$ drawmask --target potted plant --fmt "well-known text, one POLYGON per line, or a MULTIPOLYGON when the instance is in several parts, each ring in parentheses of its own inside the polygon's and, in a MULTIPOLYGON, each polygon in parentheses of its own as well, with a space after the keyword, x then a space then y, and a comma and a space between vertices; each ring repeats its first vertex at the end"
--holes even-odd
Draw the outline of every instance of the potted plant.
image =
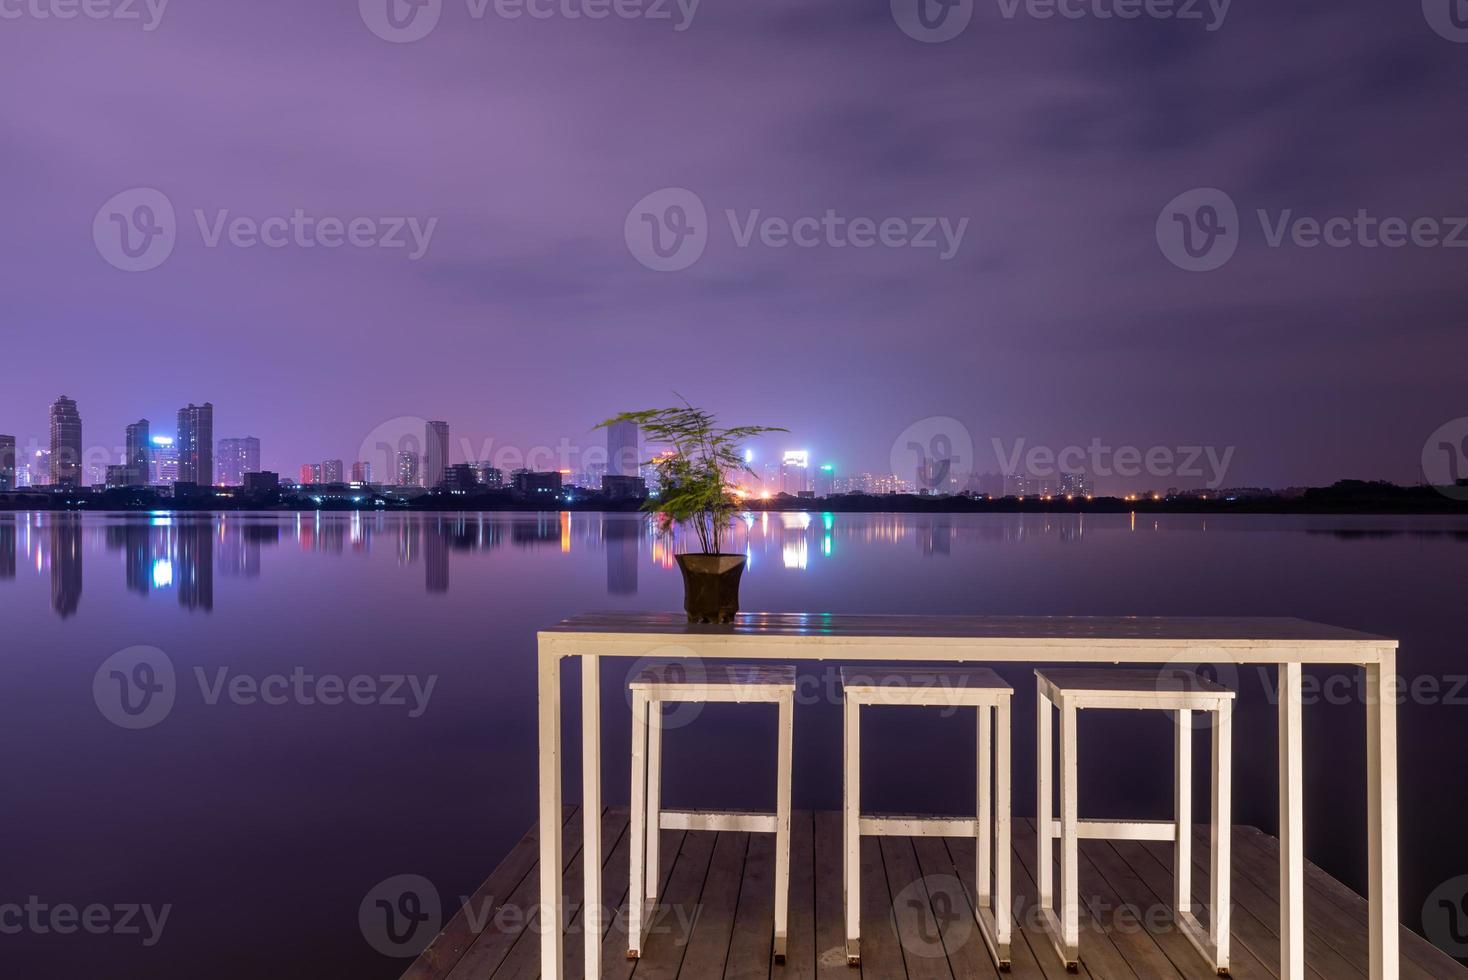
POLYGON ((665 448, 648 463, 656 468, 660 483, 659 496, 647 500, 643 508, 655 513, 658 531, 671 537, 678 526, 691 530, 700 550, 688 550, 676 555, 685 584, 685 607, 690 623, 730 623, 739 609, 738 591, 746 555, 725 551, 737 506, 732 477, 740 471, 753 473, 744 462, 741 443, 761 433, 789 431, 781 428, 753 426, 719 428, 713 415, 686 403, 682 407, 624 412, 599 424, 598 429, 624 422, 634 422, 646 436, 648 444, 665 448))

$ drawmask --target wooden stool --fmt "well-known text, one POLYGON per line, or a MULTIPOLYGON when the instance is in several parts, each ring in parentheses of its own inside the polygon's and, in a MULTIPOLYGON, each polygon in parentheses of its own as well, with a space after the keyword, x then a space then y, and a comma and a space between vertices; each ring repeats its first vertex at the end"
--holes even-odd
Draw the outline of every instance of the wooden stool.
POLYGON ((977 840, 975 915, 989 952, 1000 969, 1009 969, 1012 928, 1011 912, 1011 842, 1010 711, 1013 689, 990 669, 943 668, 897 671, 844 668, 842 674, 845 725, 844 772, 843 869, 847 964, 860 965, 860 836, 912 836, 969 837, 977 840), (860 813, 860 708, 864 705, 899 705, 978 708, 977 815, 974 819, 866 816, 860 813))
POLYGON ((633 699, 632 789, 628 959, 639 959, 656 902, 659 882, 659 830, 718 831, 776 834, 774 952, 777 962, 784 962, 788 938, 794 697, 796 672, 794 667, 747 664, 669 663, 649 666, 630 682, 633 699), (776 813, 677 811, 661 808, 662 704, 669 702, 772 703, 778 705, 777 802, 776 813))
POLYGON ((1234 692, 1198 676, 1173 672, 1079 668, 1036 671, 1038 691, 1038 803, 1036 827, 1038 846, 1036 873, 1041 922, 1068 970, 1077 971, 1079 958, 1078 840, 1084 838, 1174 842, 1174 911, 1177 925, 1220 975, 1228 973, 1229 947, 1231 796, 1231 720, 1234 692), (1163 710, 1176 712, 1175 816, 1173 821, 1082 821, 1077 818, 1076 712, 1081 709, 1163 710), (1190 872, 1192 860, 1192 717, 1193 710, 1213 712, 1212 742, 1211 903, 1208 929, 1204 929, 1192 911, 1190 872), (1052 820, 1051 706, 1060 712, 1060 819, 1052 820), (1052 880, 1052 845, 1057 836, 1060 840, 1061 910, 1055 914, 1052 880))

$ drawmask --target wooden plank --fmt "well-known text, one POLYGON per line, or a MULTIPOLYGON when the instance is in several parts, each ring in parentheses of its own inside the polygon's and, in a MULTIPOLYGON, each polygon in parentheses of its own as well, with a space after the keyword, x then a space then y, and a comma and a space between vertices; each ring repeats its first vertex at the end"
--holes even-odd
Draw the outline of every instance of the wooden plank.
MULTIPOLYGON (((1051 980, 1067 980, 1076 975, 1067 973, 1053 951, 1053 947, 1040 928, 1036 883, 1018 852, 1018 844, 1013 842, 1014 855, 1013 868, 1014 911, 1017 927, 1010 952, 1016 965, 1023 961, 1034 964, 1038 976, 1051 980)), ((945 843, 963 882, 972 896, 976 870, 976 842, 966 838, 949 838, 945 843)), ((1091 976, 1085 963, 1081 963, 1079 976, 1091 976)), ((1033 858, 1033 843, 1029 843, 1030 854, 1033 858)))
MULTIPOLYGON (((481 980, 492 976, 521 936, 528 933, 539 943, 539 932, 531 927, 531 922, 538 919, 540 898, 540 875, 530 875, 520 883, 501 905, 496 905, 489 924, 447 975, 448 980, 481 980), (514 928, 493 925, 496 919, 502 923, 514 923, 514 928)), ((580 855, 583 822, 578 817, 569 821, 563 826, 562 839, 563 872, 580 855)), ((566 887, 568 892, 573 891, 568 881, 566 887)))
POLYGON ((820 812, 813 815, 814 883, 815 972, 817 980, 848 980, 859 972, 848 969, 844 947, 844 913, 842 875, 842 814, 833 812, 820 812))
MULTIPOLYGON (((598 980, 629 980, 638 965, 637 961, 627 959, 629 921, 627 916, 629 847, 623 853, 620 877, 616 869, 616 855, 607 873, 608 879, 622 884, 620 898, 616 905, 617 911, 603 944, 603 976, 598 980)), ((660 896, 666 895, 673 870, 680 856, 686 834, 681 831, 666 831, 662 836, 660 851, 660 896)))
MULTIPOLYGON (((1346 959, 1365 967, 1369 962, 1368 943, 1368 903, 1316 865, 1306 862, 1307 895, 1313 900, 1307 903, 1307 933, 1318 932, 1321 938, 1339 950, 1346 959)), ((1417 934, 1401 926, 1400 972, 1403 980, 1434 978, 1468 977, 1468 970, 1417 934)), ((1241 838, 1256 847, 1266 861, 1278 861, 1279 842, 1254 827, 1237 828, 1236 841, 1241 838)))
POLYGON ((1183 940, 1185 954, 1170 958, 1159 943, 1158 938, 1145 929, 1144 922, 1132 914, 1092 853, 1099 848, 1109 849, 1104 841, 1081 843, 1079 850, 1082 903, 1088 908, 1098 928, 1105 931, 1136 976, 1146 978, 1186 978, 1190 980, 1203 980, 1217 975, 1213 969, 1202 970, 1195 951, 1185 937, 1169 929, 1166 934, 1183 940), (1193 969, 1183 969, 1179 964, 1192 964, 1193 969))
POLYGON ((941 911, 945 919, 951 920, 959 909, 950 907, 935 911, 932 898, 918 865, 911 838, 882 837, 878 839, 883 858, 889 893, 892 897, 889 916, 898 938, 910 980, 953 980, 944 939, 944 935, 937 912, 941 911))
POLYGON ((700 902, 717 835, 709 833, 687 833, 653 916, 643 959, 635 963, 632 975, 639 980, 677 980, 692 935, 703 913, 700 902))
POLYGON ((892 897, 888 889, 887 879, 878 838, 864 837, 860 841, 861 887, 861 924, 860 947, 862 976, 876 978, 902 978, 906 976, 906 968, 899 941, 891 919, 892 897))
MULTIPOLYGON (((1137 976, 1111 938, 1097 923, 1088 904, 1082 902, 1079 919, 1081 965, 1095 975, 1111 980, 1137 976)), ((1014 821, 1015 852, 1029 873, 1033 874, 1037 843, 1033 820, 1028 818, 1014 821)), ((1040 932, 1037 919, 1033 925, 1027 921, 1027 932, 1032 932, 1044 955, 1055 959, 1057 955, 1040 932)))
POLYGON ((725 980, 768 980, 772 971, 774 928, 774 837, 771 833, 750 835, 723 976, 725 980))
MULTIPOLYGON (((492 909, 534 872, 538 861, 539 839, 538 826, 533 826, 469 899, 458 910, 443 930, 402 975, 402 980, 439 980, 447 975, 470 947, 487 921, 483 910, 492 909)), ((575 819, 577 808, 568 807, 564 809, 566 823, 575 819)))
POLYGON ((816 944, 815 921, 816 903, 815 880, 814 815, 807 811, 795 811, 792 815, 789 939, 785 964, 780 973, 782 980, 816 980, 818 948, 816 944))
POLYGON ((683 961, 679 977, 708 980, 722 976, 726 965, 750 837, 744 833, 718 833, 713 854, 697 905, 698 915, 683 961))
MULTIPOLYGON (((567 930, 564 946, 567 977, 584 974, 584 911, 583 863, 588 857, 584 846, 569 865, 565 879, 565 899, 567 930)), ((540 970, 540 946, 534 928, 527 928, 517 939, 494 973, 493 977, 522 979, 539 976, 540 970)), ((617 814, 604 812, 602 820, 602 848, 601 863, 604 868, 620 840, 625 839, 629 818, 628 811, 624 809, 617 814)))
MULTIPOLYGON (((972 884, 966 884, 942 838, 912 838, 919 870, 926 884, 953 976, 962 980, 995 980, 999 975, 975 919, 972 884)), ((1028 956, 1028 947, 1017 932, 1012 941, 1013 966, 1008 976, 1022 980, 1042 976, 1028 956)), ((974 863, 970 862, 969 883, 973 881, 974 863)))

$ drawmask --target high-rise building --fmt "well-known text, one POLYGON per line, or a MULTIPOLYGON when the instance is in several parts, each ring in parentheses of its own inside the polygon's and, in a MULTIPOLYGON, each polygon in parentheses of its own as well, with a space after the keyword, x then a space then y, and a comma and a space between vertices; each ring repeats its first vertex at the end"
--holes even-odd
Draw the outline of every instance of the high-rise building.
POLYGON ((126 471, 121 477, 126 481, 123 486, 146 486, 151 480, 151 447, 150 424, 146 418, 127 426, 125 432, 125 451, 122 465, 126 471))
POLYGON ((213 456, 213 404, 206 402, 202 407, 191 404, 177 412, 178 482, 193 483, 203 486, 210 485, 214 477, 213 456))
POLYGON ((320 482, 330 484, 332 483, 344 483, 344 463, 341 459, 324 460, 320 465, 320 482))
POLYGON ((501 489, 506 485, 503 470, 490 465, 481 465, 478 476, 480 484, 490 489, 501 489))
POLYGON ((431 489, 439 485, 444 481, 449 459, 449 427, 446 421, 429 421, 426 426, 422 476, 423 486, 431 489))
POLYGON ((372 481, 372 463, 364 461, 357 461, 352 464, 351 471, 351 482, 358 484, 370 484, 372 481))
POLYGON ((409 451, 398 451, 397 456, 397 486, 419 486, 419 454, 409 451))
POLYGON ((151 483, 165 485, 172 484, 178 480, 178 454, 174 437, 155 435, 151 437, 152 451, 151 455, 152 469, 151 483))
POLYGON ((640 461, 639 439, 640 433, 637 423, 629 421, 622 421, 611 424, 607 430, 607 444, 608 458, 606 475, 633 477, 638 476, 640 461))
POLYGON ((15 489, 17 485, 16 438, 11 435, 0 435, 0 491, 7 491, 15 489))
POLYGON ((82 421, 75 401, 63 395, 50 407, 50 450, 49 465, 50 483, 55 485, 75 486, 79 483, 82 453, 82 421))
POLYGON ((217 484, 224 486, 240 486, 244 484, 244 477, 247 473, 260 472, 260 440, 254 436, 253 437, 227 438, 219 440, 216 462, 217 470, 217 484))
POLYGON ((811 489, 809 474, 809 453, 805 451, 788 451, 783 454, 781 469, 781 491, 795 496, 811 489))

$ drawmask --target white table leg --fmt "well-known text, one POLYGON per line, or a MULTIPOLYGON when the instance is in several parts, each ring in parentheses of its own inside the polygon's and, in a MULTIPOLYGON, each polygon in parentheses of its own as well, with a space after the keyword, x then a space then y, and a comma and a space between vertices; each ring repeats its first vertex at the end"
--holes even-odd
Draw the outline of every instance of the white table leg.
POLYGON ((995 874, 993 896, 993 905, 998 943, 1006 952, 1011 940, 1012 927, 1011 914, 1011 871, 1012 851, 1011 832, 1012 808, 1011 795, 1010 700, 1006 697, 1001 700, 995 711, 995 774, 994 807, 995 812, 994 859, 995 874))
POLYGON ((565 974, 562 940, 564 921, 562 902, 562 834, 560 658, 541 649, 538 659, 540 891, 541 955, 541 980, 563 980, 565 974))
POLYGON ((1037 848, 1036 875, 1038 905, 1042 909, 1053 909, 1053 844, 1052 829, 1053 795, 1052 786, 1053 772, 1052 749, 1052 703, 1041 690, 1037 698, 1037 815, 1036 826, 1037 848))
POLYGON ((1062 936, 1068 963, 1078 960, 1079 933, 1078 840, 1078 802, 1077 709, 1073 703, 1063 701, 1061 709, 1059 761, 1061 773, 1061 818, 1062 832, 1060 858, 1062 936))
POLYGON ((1232 756, 1232 700, 1225 699, 1214 716, 1212 757, 1213 773, 1211 831, 1211 859, 1210 882, 1211 887, 1210 930, 1215 952, 1215 966, 1220 972, 1229 968, 1231 913, 1232 756))
POLYGON ((584 931, 585 977, 599 978, 601 973, 602 907, 602 834, 600 664, 598 656, 584 656, 582 660, 582 717, 583 815, 584 819, 582 861, 585 888, 581 917, 584 931))
POLYGON ((1379 663, 1366 665, 1368 753, 1368 798, 1370 959, 1369 980, 1396 980, 1399 974, 1399 924, 1397 793, 1397 733, 1396 729, 1397 685, 1394 649, 1381 650, 1379 663))
POLYGON ((1193 786, 1192 767, 1192 711, 1179 709, 1175 714, 1176 731, 1175 768, 1175 815, 1176 837, 1174 849, 1174 911, 1178 914, 1190 911, 1192 907, 1191 891, 1192 810, 1192 790, 1193 786))
POLYGON ((1305 980, 1304 953, 1304 891, 1305 887, 1303 821, 1303 759, 1301 686, 1302 670, 1300 662, 1279 665, 1279 757, 1280 907, 1281 967, 1280 980, 1305 980))
POLYGON ((992 791, 992 709, 988 706, 978 706, 977 711, 977 829, 976 904, 987 907, 992 905, 992 851, 994 844, 993 836, 992 791))
POLYGON ((655 908, 659 894, 660 871, 662 760, 664 733, 663 729, 664 707, 660 700, 649 700, 646 710, 647 739, 646 796, 646 856, 644 862, 645 874, 644 881, 646 902, 649 909, 655 908))
POLYGON ((794 692, 790 691, 783 695, 778 706, 778 735, 776 847, 776 859, 773 954, 777 963, 785 962, 788 944, 792 817, 793 728, 794 706, 794 692))
POLYGON ((632 780, 631 796, 628 916, 628 957, 633 958, 640 956, 644 932, 645 896, 647 863, 646 850, 649 817, 647 798, 648 770, 646 758, 649 740, 649 705, 647 695, 634 689, 632 696, 632 739, 631 758, 632 780))
POLYGON ((859 822, 860 800, 860 704, 847 697, 844 707, 843 850, 843 880, 844 884, 846 953, 848 964, 854 965, 860 961, 860 835, 859 822))

